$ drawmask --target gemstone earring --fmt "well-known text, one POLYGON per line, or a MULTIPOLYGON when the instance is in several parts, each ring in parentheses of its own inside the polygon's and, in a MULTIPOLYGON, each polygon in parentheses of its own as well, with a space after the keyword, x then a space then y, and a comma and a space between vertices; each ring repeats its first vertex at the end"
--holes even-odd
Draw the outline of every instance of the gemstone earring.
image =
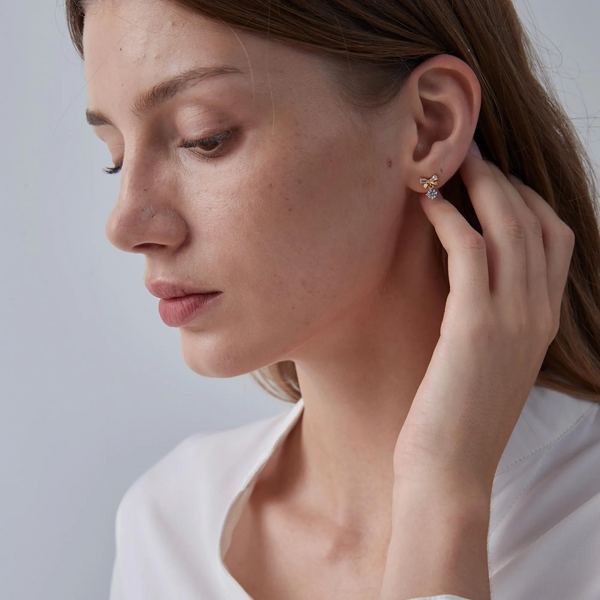
POLYGON ((426 194, 428 197, 432 199, 437 197, 437 190, 433 188, 438 184, 438 177, 435 173, 431 178, 420 178, 420 182, 424 188, 428 190, 426 194))

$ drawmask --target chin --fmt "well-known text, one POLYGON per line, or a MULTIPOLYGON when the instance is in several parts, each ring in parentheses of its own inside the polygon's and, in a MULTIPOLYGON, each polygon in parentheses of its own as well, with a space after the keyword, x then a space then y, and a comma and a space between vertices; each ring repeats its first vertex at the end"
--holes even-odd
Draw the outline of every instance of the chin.
POLYGON ((187 335, 182 332, 181 339, 182 353, 185 364, 194 372, 205 377, 220 378, 228 378, 235 377, 250 373, 275 362, 266 357, 262 360, 259 352, 254 348, 244 347, 239 343, 227 344, 215 339, 202 339, 204 334, 196 335, 187 335))

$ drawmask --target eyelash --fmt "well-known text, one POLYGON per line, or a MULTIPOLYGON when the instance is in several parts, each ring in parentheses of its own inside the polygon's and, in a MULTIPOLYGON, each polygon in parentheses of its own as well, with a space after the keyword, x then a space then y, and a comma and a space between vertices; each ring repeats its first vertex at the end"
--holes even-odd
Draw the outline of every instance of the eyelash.
MULTIPOLYGON (((235 130, 228 130, 211 137, 194 140, 184 140, 180 147, 185 148, 195 148, 200 146, 218 142, 224 142, 233 136, 235 130)), ((226 144, 220 143, 219 146, 207 155, 206 153, 194 152, 198 157, 205 161, 213 160, 219 156, 220 156, 220 150, 226 144)), ((119 173, 123 165, 122 161, 120 164, 103 168, 103 171, 108 174, 115 174, 119 173)))

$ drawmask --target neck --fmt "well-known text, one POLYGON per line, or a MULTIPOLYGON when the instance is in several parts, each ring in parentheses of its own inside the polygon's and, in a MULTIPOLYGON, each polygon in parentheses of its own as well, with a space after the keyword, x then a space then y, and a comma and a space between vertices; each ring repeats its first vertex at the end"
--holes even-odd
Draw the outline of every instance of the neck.
POLYGON ((303 500, 303 506, 309 505, 342 531, 350 530, 363 538, 377 538, 390 527, 392 491, 394 483, 393 455, 396 442, 414 397, 426 371, 438 339, 449 288, 437 261, 432 227, 429 234, 398 250, 405 262, 398 262, 387 278, 384 292, 378 291, 296 352, 294 358, 305 408, 302 415, 287 441, 281 457, 287 477, 303 500))

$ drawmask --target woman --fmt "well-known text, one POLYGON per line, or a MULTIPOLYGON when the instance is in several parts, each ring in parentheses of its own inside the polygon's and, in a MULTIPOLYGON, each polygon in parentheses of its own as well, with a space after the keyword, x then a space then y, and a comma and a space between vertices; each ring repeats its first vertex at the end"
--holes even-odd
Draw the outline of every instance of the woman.
POLYGON ((593 556, 599 545, 600 479, 600 248, 592 165, 561 106, 534 74, 539 66, 511 3, 494 0, 332 1, 191 0, 67 1, 71 37, 85 62, 88 90, 88 121, 107 144, 121 179, 119 197, 105 229, 115 247, 147 257, 146 283, 167 325, 180 328, 185 363, 196 373, 215 378, 258 372, 270 393, 295 404, 290 411, 236 429, 193 435, 130 486, 119 507, 111 600, 352 599, 404 600, 427 597, 478 600, 498 600, 600 598, 600 580, 593 556))

